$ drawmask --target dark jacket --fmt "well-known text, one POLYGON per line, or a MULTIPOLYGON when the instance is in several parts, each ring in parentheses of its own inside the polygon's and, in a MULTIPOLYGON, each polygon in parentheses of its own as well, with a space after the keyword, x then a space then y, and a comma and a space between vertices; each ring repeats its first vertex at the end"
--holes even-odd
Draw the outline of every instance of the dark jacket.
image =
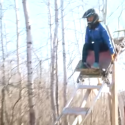
POLYGON ((112 42, 108 33, 105 27, 100 23, 99 23, 97 27, 95 29, 91 29, 87 26, 86 30, 85 43, 88 43, 93 41, 96 42, 101 42, 99 43, 104 42, 107 44, 107 45, 111 54, 115 53, 114 48, 112 44, 112 42))

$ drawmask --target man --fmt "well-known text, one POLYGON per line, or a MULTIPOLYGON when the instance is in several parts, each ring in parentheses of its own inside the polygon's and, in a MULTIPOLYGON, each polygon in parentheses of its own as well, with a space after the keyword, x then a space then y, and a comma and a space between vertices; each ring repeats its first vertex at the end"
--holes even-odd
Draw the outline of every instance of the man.
POLYGON ((88 25, 86 29, 85 43, 83 47, 82 58, 82 64, 81 68, 85 66, 88 66, 87 62, 86 62, 88 54, 89 49, 90 50, 93 50, 94 52, 95 57, 95 61, 93 65, 92 64, 92 68, 97 68, 98 70, 99 66, 99 52, 105 51, 109 50, 111 54, 112 61, 114 60, 115 56, 115 51, 110 38, 108 34, 108 33, 104 27, 99 21, 99 17, 97 13, 96 13, 94 9, 90 9, 88 10, 84 13, 83 18, 87 18, 87 21, 88 25))

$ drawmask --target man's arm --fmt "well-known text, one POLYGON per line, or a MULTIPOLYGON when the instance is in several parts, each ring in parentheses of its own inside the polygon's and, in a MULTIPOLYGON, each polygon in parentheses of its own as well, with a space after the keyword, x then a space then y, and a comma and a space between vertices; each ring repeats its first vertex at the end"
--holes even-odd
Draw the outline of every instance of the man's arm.
POLYGON ((107 45, 111 54, 114 54, 115 52, 114 48, 112 44, 112 42, 109 35, 107 30, 106 29, 103 25, 99 25, 101 26, 101 31, 102 37, 104 40, 104 41, 107 45))

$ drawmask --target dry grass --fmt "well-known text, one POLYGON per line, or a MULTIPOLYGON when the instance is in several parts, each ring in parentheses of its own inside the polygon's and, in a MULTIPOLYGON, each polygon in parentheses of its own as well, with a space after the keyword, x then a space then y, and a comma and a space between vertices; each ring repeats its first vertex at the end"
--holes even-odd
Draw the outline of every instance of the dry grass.
MULTIPOLYGON (((7 93, 7 91, 6 90, 5 109, 5 117, 6 123, 5 125, 19 125, 20 115, 20 104, 22 104, 21 108, 22 116, 22 121, 23 125, 28 125, 28 107, 27 88, 23 89, 22 94, 22 99, 15 105, 15 102, 18 100, 19 96, 19 91, 18 89, 10 88, 7 93), (12 111, 13 113, 13 122, 12 119, 12 111), (15 106, 13 109, 14 104, 15 106), (11 123, 12 120, 12 124, 11 123)), ((34 83, 34 104, 36 116, 36 124, 39 125, 50 125, 51 123, 51 107, 50 103, 49 86, 48 87, 44 80, 40 85, 37 79, 34 83)), ((98 100, 97 101, 92 112, 91 113, 84 124, 80 124, 83 125, 111 125, 110 114, 110 110, 108 97, 107 93, 102 93, 102 94, 98 100)), ((119 95, 119 99, 120 115, 120 125, 123 125, 124 117, 124 112, 123 114, 124 108, 125 92, 121 92, 119 95)), ((73 102, 71 105, 71 107, 76 106, 74 107, 78 107, 81 105, 82 101, 85 91, 81 90, 79 90, 73 101, 73 102)), ((62 91, 62 86, 59 86, 59 108, 61 113, 63 107, 62 104, 62 98, 63 100, 62 91)), ((75 120, 76 116, 69 116, 67 117, 69 124, 67 125, 81 125, 79 124, 73 124, 74 120, 75 120)), ((95 94, 93 93, 91 93, 87 102, 87 107, 91 106, 92 102, 93 98, 94 100, 95 94)), ((69 100, 74 90, 74 88, 67 87, 69 88, 68 91, 67 95, 68 99, 69 100)), ((26 87, 26 83, 24 81, 23 86, 24 87, 26 87)), ((80 118, 76 121, 79 122, 80 122, 81 119, 80 118)), ((1 96, 0 98, 1 100, 1 96)), ((0 105, 1 107, 1 103, 0 105)))

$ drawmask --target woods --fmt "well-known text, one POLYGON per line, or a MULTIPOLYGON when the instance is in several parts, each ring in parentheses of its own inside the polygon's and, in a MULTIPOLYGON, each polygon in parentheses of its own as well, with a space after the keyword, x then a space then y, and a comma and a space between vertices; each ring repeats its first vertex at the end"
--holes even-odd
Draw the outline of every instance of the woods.
MULTIPOLYGON (((55 0, 54 1, 48 0, 36 0, 38 1, 30 0, 1 0, 0 3, 0 71, 0 125, 54 125, 54 123, 74 91, 77 77, 77 74, 73 74, 75 68, 82 55, 81 55, 85 37, 86 20, 82 19, 83 13, 89 8, 95 8, 99 11, 100 19, 106 23, 113 33, 116 29, 125 29, 124 20, 124 12, 125 12, 123 7, 125 3, 122 0, 118 1, 111 9, 110 7, 113 1, 109 2, 106 0, 104 0, 91 2, 91 0, 85 1, 80 0, 74 1, 76 0, 59 0, 61 1, 55 0)), ((63 117, 58 125, 67 125, 75 120, 75 117, 63 117)), ((85 92, 79 92, 76 99, 73 104, 79 105, 79 101, 81 100, 80 95, 85 92)), ((113 37, 122 36, 125 34, 121 32, 112 35, 113 37)), ((124 59, 124 55, 122 55, 121 60, 121 65, 124 70, 124 63, 122 62, 124 59)), ((87 79, 85 82, 88 84, 91 79, 87 79)), ((106 109, 107 103, 104 98, 104 103, 106 103, 105 109, 106 109)), ((98 101, 99 105, 103 102, 98 101)), ((89 125, 89 122, 90 120, 86 122, 89 125)), ((122 92, 122 98, 124 95, 122 92)), ((96 109, 93 110, 96 112, 96 109)))

